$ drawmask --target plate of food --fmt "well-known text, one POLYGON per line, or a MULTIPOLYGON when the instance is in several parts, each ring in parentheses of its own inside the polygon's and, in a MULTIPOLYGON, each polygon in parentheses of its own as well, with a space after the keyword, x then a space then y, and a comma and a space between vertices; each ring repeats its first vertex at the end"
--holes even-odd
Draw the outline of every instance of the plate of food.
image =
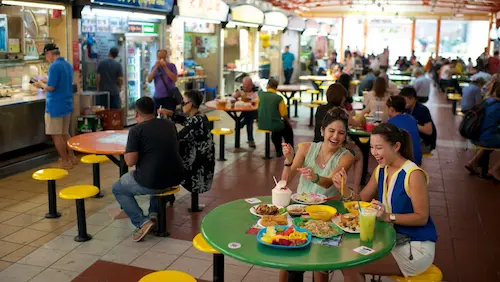
POLYGON ((341 230, 341 229, 334 224, 330 222, 326 222, 321 220, 317 220, 309 218, 296 218, 293 222, 296 227, 307 230, 311 232, 312 236, 319 238, 331 238, 339 235, 345 232, 341 230))
POLYGON ((264 215, 275 215, 284 214, 288 211, 286 210, 288 209, 277 206, 270 204, 260 204, 254 206, 250 208, 250 213, 252 213, 252 214, 260 217, 264 215))
POLYGON ((350 233, 360 233, 359 218, 357 215, 350 213, 346 213, 348 214, 343 214, 335 217, 332 219, 333 223, 343 230, 344 231, 350 233))
POLYGON ((305 207, 306 209, 307 205, 299 204, 293 204, 286 207, 287 211, 290 216, 300 216, 306 214, 305 207))
POLYGON ((326 196, 320 194, 308 192, 304 192, 302 193, 297 193, 292 195, 291 198, 294 201, 298 203, 307 205, 320 204, 325 203, 327 198, 326 196))
POLYGON ((311 243, 312 237, 311 233, 307 230, 291 226, 270 226, 259 231, 257 238, 258 242, 264 245, 276 248, 285 249, 293 249, 302 248, 307 246, 311 243))
POLYGON ((265 228, 267 227, 280 225, 285 226, 291 226, 293 223, 291 218, 285 215, 264 215, 258 220, 257 224, 262 227, 265 228))

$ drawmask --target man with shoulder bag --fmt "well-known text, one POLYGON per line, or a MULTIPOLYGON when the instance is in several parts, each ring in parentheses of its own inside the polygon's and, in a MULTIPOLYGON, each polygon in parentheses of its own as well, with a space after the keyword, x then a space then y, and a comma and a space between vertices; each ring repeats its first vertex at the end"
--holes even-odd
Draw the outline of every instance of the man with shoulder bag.
POLYGON ((175 111, 177 105, 182 102, 182 96, 175 84, 178 78, 178 73, 175 64, 169 62, 168 53, 165 49, 159 49, 157 53, 157 61, 148 76, 148 82, 151 83, 154 79, 155 89, 154 99, 155 105, 155 112, 161 107, 166 109, 175 111))

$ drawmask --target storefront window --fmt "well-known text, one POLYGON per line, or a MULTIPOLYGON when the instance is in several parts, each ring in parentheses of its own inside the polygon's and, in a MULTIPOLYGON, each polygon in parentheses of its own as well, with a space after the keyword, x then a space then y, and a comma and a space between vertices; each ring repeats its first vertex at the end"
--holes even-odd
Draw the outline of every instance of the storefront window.
POLYGON ((489 38, 488 29, 489 25, 488 21, 442 21, 441 23, 439 55, 446 58, 452 58, 461 57, 465 62, 469 58, 475 59, 483 52, 485 47, 487 47, 487 39, 489 38))
POLYGON ((415 29, 415 37, 414 46, 415 54, 418 60, 424 65, 428 58, 429 57, 436 53, 436 42, 437 24, 437 20, 416 20, 415 29))
POLYGON ((411 55, 411 35, 412 21, 408 19, 374 19, 369 21, 368 26, 367 44, 366 49, 367 53, 377 55, 382 53, 385 48, 389 47, 389 64, 391 65, 395 63, 400 56, 406 56, 408 59, 411 55))

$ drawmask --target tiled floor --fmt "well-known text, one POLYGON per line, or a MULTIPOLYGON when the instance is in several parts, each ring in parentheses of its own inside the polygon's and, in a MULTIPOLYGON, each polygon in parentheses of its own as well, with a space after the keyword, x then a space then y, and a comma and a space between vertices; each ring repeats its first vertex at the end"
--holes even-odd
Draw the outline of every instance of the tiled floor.
MULTIPOLYGON (((186 190, 178 194, 175 206, 168 209, 168 227, 172 232, 171 238, 158 238, 150 235, 143 243, 133 243, 130 238, 134 228, 127 219, 113 220, 108 213, 109 209, 118 207, 111 192, 111 185, 118 179, 118 169, 112 162, 101 165, 101 181, 104 198, 86 200, 88 232, 94 236, 93 240, 83 243, 72 241, 76 231, 76 213, 73 201, 57 200, 58 209, 62 216, 58 219, 46 219, 42 216, 47 212, 47 183, 31 180, 32 170, 0 180, 0 281, 12 282, 23 281, 50 282, 83 281, 109 281, 132 282, 154 270, 171 269, 186 271, 201 281, 211 281, 212 269, 212 256, 198 252, 192 247, 191 240, 199 231, 199 227, 204 215, 219 205, 235 199, 268 194, 273 184, 272 176, 279 176, 282 169, 282 160, 264 160, 263 134, 255 132, 258 149, 249 151, 246 145, 246 132, 242 130, 242 153, 226 152, 227 162, 217 162, 215 180, 211 191, 201 195, 200 202, 206 206, 203 212, 194 215, 187 211, 191 200, 186 190)), ((453 117, 446 101, 440 97, 433 97, 429 104, 438 129, 438 147, 433 157, 424 159, 424 168, 430 174, 431 213, 436 223, 439 235, 435 264, 441 268, 447 281, 500 281, 500 248, 497 243, 498 223, 496 213, 496 202, 500 196, 500 186, 468 175, 462 167, 473 152, 468 144, 457 133, 459 117, 453 117)), ((278 270, 261 268, 226 258, 226 282, 250 282, 277 281, 278 270)), ((57 182, 58 190, 68 185, 92 183, 91 166, 79 165, 70 171, 69 176, 57 182)), ((311 140, 312 131, 308 126, 309 109, 301 108, 294 130, 296 143, 311 140)), ((222 121, 216 123, 216 127, 234 127, 234 122, 224 113, 213 112, 222 117, 222 121)), ((226 149, 234 148, 233 136, 226 139, 226 149)), ((341 273, 337 271, 332 277, 331 281, 342 281, 341 273)), ((140 196, 139 201, 142 207, 147 207, 148 199, 140 196)), ((309 282, 312 273, 307 273, 309 282)), ((492 161, 499 161, 495 155, 492 161)))

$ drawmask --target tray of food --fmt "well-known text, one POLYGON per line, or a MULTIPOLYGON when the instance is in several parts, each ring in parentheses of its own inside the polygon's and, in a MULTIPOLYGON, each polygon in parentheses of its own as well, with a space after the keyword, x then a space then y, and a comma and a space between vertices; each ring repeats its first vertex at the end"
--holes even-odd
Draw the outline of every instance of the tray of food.
POLYGON ((339 235, 345 232, 344 231, 331 222, 327 222, 320 220, 316 220, 309 218, 295 218, 293 221, 294 226, 303 229, 307 230, 311 232, 312 236, 319 238, 331 238, 339 235))
POLYGON ((279 225, 286 226, 291 226, 293 223, 291 218, 285 215, 264 215, 258 220, 257 224, 261 227, 266 228, 266 227, 279 225))
POLYGON ((287 211, 290 216, 298 216, 305 215, 308 213, 304 210, 307 206, 308 205, 299 204, 293 204, 286 207, 287 211))
POLYGON ((359 217, 357 215, 350 213, 346 213, 348 214, 344 214, 334 217, 332 220, 332 222, 344 231, 350 233, 360 233, 359 217))
POLYGON ((327 198, 326 196, 320 194, 307 192, 302 192, 304 193, 297 193, 292 195, 291 199, 296 202, 302 204, 308 205, 319 204, 325 203, 327 198))
POLYGON ((287 213, 287 209, 277 206, 270 204, 260 204, 254 206, 250 208, 250 213, 252 213, 252 214, 260 217, 264 215, 276 215, 283 214, 287 213))
POLYGON ((258 242, 264 245, 276 248, 285 249, 293 249, 302 248, 307 246, 311 244, 312 237, 311 233, 307 230, 291 226, 270 226, 259 231, 257 238, 258 242))

